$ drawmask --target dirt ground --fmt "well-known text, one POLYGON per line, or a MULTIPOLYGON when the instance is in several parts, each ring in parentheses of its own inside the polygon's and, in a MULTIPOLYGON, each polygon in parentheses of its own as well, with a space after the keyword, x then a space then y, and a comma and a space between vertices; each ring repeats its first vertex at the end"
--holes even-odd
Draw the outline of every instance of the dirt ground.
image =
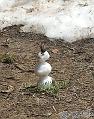
POLYGON ((5 54, 9 55, 15 59, 12 63, 3 63, 1 59, 0 64, 0 119, 94 119, 94 39, 86 39, 77 41, 73 43, 69 43, 65 42, 62 40, 49 41, 47 37, 40 34, 24 33, 20 33, 19 30, 20 26, 14 26, 6 28, 1 32, 0 33, 0 57, 5 54), (21 91, 23 85, 34 85, 37 83, 38 79, 34 72, 35 65, 37 64, 37 55, 40 50, 40 47, 39 47, 41 43, 44 43, 47 49, 51 56, 49 60, 49 62, 52 66, 53 70, 52 69, 51 75, 56 81, 65 80, 65 81, 69 80, 70 83, 64 88, 59 90, 58 94, 55 96, 31 92, 25 92, 21 91), (84 116, 79 115, 73 116, 73 114, 81 112, 81 110, 85 112, 84 116), (67 115, 65 115, 64 117, 65 111, 67 115), (89 114, 87 111, 89 111, 90 110, 89 114))

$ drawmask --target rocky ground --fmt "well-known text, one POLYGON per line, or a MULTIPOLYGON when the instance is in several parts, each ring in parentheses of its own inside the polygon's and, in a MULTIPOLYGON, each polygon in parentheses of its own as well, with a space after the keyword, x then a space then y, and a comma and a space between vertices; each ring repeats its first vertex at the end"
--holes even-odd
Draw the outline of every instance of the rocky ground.
POLYGON ((67 43, 62 40, 56 40, 53 42, 48 40, 48 38, 40 34, 24 33, 20 33, 19 30, 20 26, 13 26, 4 29, 0 33, 0 119, 94 119, 94 39, 86 39, 74 42, 75 43, 67 43), (51 75, 57 82, 60 81, 65 81, 65 82, 69 81, 69 83, 63 88, 59 90, 57 94, 53 95, 43 93, 39 93, 34 91, 23 91, 23 86, 37 85, 36 84, 39 78, 34 74, 34 69, 38 59, 37 60, 37 55, 40 50, 40 47, 39 47, 41 43, 44 43, 51 56, 49 63, 52 65, 53 69, 51 73, 51 75))

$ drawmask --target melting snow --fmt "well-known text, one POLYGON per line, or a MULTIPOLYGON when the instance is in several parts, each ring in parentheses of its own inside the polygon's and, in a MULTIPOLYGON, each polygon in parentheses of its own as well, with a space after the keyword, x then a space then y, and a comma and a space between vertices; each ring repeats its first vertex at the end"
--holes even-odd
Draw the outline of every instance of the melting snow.
POLYGON ((22 24, 25 26, 23 27, 21 27, 21 31, 28 32, 33 32, 42 33, 46 35, 47 37, 52 38, 61 38, 65 40, 66 41, 71 42, 84 38, 94 38, 94 0, 0 0, 0 27, 1 29, 7 26, 22 24))

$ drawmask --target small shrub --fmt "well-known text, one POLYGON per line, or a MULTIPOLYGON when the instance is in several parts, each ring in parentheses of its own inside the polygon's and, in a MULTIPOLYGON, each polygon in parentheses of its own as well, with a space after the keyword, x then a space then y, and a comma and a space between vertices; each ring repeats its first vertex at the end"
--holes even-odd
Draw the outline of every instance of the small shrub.
POLYGON ((48 94, 52 96, 54 96, 59 93, 60 88, 61 90, 67 87, 68 87, 69 83, 70 83, 69 80, 60 80, 58 81, 54 81, 49 88, 45 87, 47 88, 43 87, 38 87, 37 85, 25 84, 23 85, 21 89, 22 89, 22 91, 33 93, 39 93, 48 94))
POLYGON ((69 85, 70 81, 68 80, 60 80, 56 83, 59 83, 57 84, 59 88, 59 89, 63 89, 67 87, 69 85))
POLYGON ((39 92, 43 92, 49 94, 57 94, 59 92, 59 88, 56 82, 53 82, 50 86, 50 88, 48 85, 48 88, 44 86, 45 87, 38 87, 38 90, 39 92))
POLYGON ((0 60, 2 63, 11 64, 14 62, 14 57, 11 55, 7 54, 3 54, 0 59, 0 60))

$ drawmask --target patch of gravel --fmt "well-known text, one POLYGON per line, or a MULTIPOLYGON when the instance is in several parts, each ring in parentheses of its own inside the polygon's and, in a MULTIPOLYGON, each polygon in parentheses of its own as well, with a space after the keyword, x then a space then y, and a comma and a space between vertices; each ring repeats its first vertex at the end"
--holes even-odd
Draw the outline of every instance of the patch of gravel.
POLYGON ((2 57, 1 56, 7 53, 15 59, 15 61, 11 64, 2 63, 0 59, 0 119, 55 119, 89 119, 93 119, 94 117, 94 39, 83 39, 70 44, 60 39, 54 41, 54 42, 50 41, 47 37, 40 34, 24 33, 20 33, 19 30, 20 26, 12 26, 4 29, 0 33, 0 58, 2 57), (61 88, 56 96, 54 96, 36 93, 24 93, 20 91, 21 86, 27 83, 27 84, 31 85, 35 85, 39 78, 35 75, 34 70, 36 64, 38 60, 37 55, 40 49, 40 47, 39 47, 41 43, 44 43, 51 56, 49 62, 52 66, 52 70, 51 75, 56 81, 60 81, 62 80, 67 81, 68 79, 71 83, 65 87, 67 88, 61 88))

